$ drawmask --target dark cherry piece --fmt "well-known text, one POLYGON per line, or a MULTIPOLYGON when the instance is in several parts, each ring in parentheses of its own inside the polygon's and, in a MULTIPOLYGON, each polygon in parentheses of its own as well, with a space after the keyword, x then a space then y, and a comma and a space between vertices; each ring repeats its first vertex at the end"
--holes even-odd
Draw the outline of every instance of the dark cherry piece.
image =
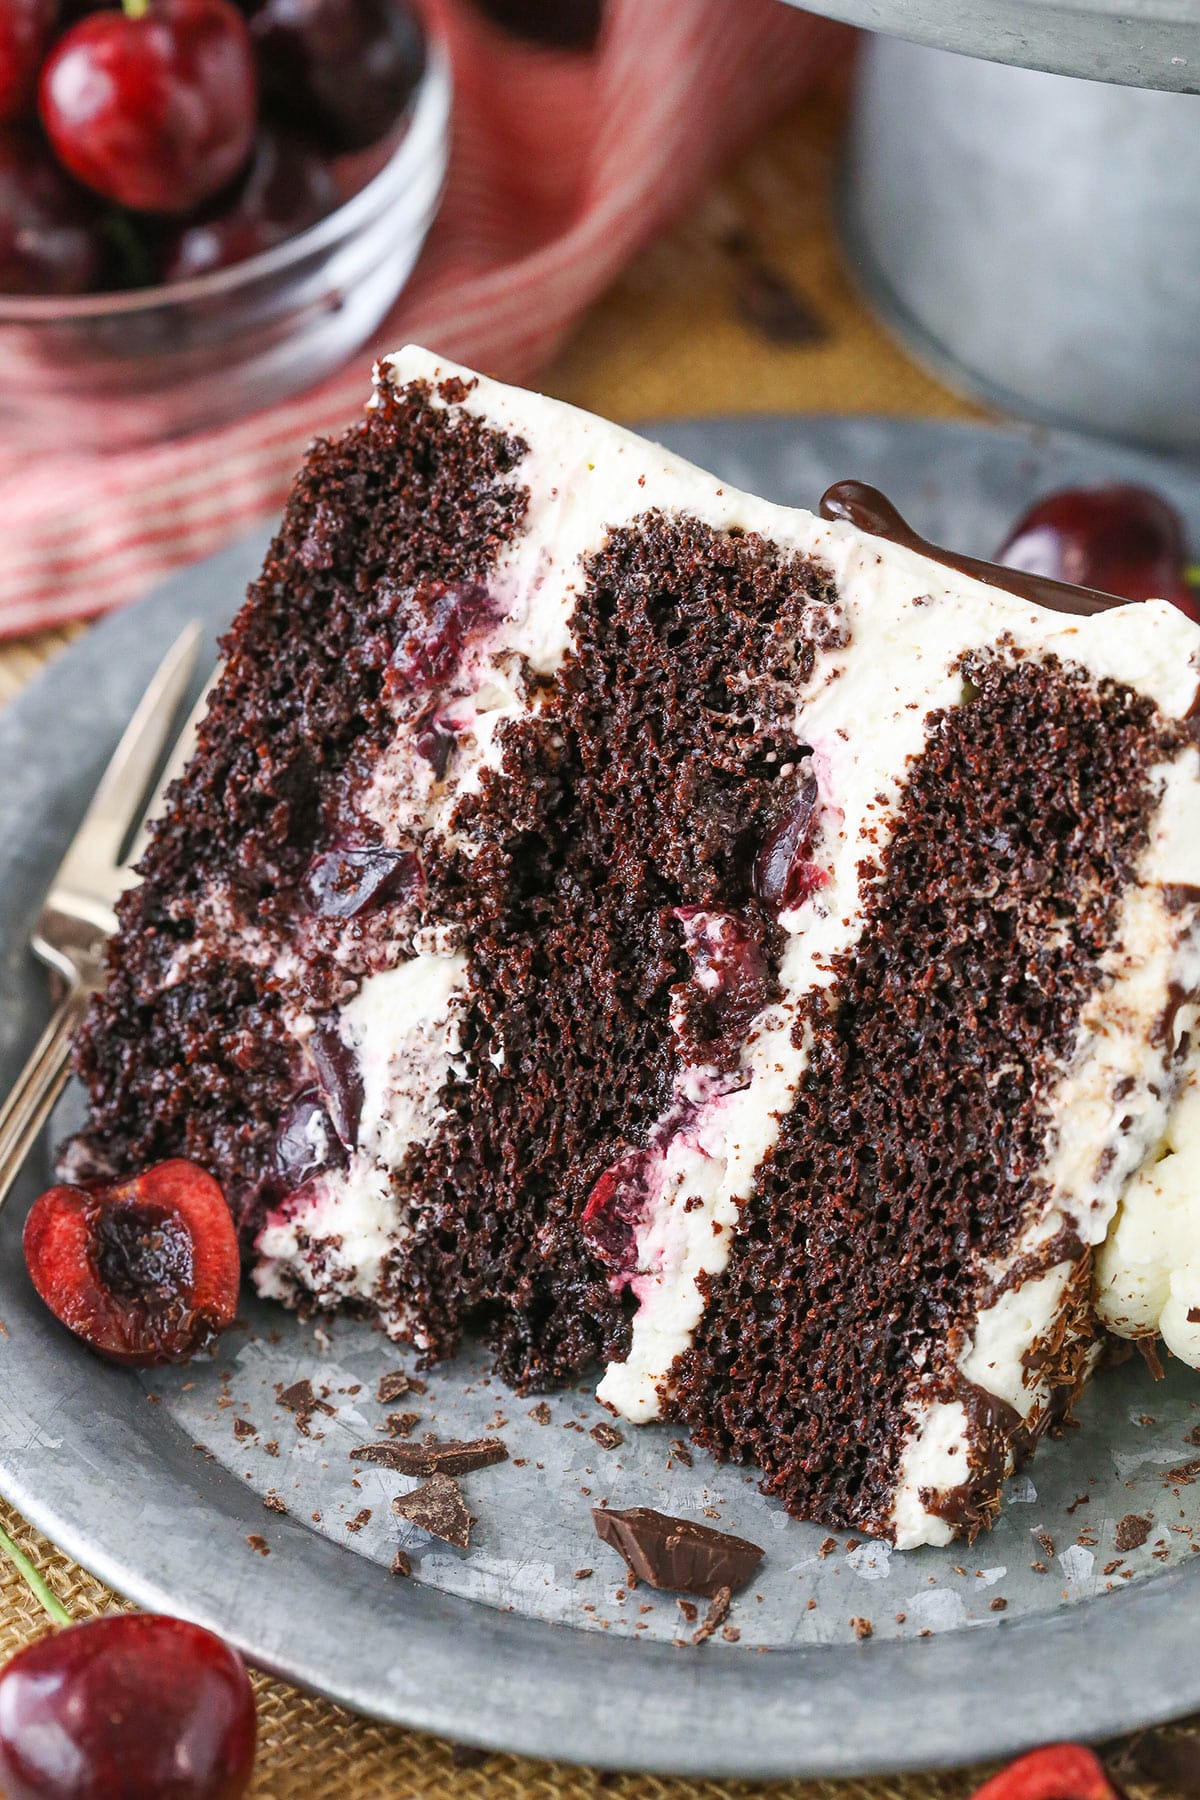
POLYGON ((248 171, 231 193, 218 199, 202 216, 184 225, 167 245, 161 278, 169 282, 180 281, 235 264, 266 251, 309 228, 336 207, 339 197, 329 164, 291 136, 265 130, 260 133, 248 171))
POLYGON ((424 68, 424 41, 416 17, 403 0, 261 0, 252 12, 251 23, 264 90, 276 118, 287 121, 332 154, 364 148, 381 139, 403 114, 424 68))
POLYGON ((692 968, 689 980, 672 991, 672 999, 682 1007, 688 1022, 688 1033, 700 1057, 707 1060, 712 1046, 725 1039, 738 1046, 753 1017, 765 1006, 770 987, 770 967, 754 926, 744 915, 695 907, 675 908, 692 968))
POLYGON ((356 1145, 364 1095, 361 1070, 355 1052, 341 1037, 335 1016, 327 1016, 317 1020, 310 1041, 311 1055, 329 1116, 341 1142, 348 1151, 356 1145))
POLYGON ((801 778, 795 795, 781 818, 769 833, 760 848, 754 867, 754 888, 761 900, 774 910, 783 911, 796 907, 828 880, 826 872, 806 859, 816 826, 817 782, 810 772, 801 778))
POLYGON ((103 11, 86 16, 64 35, 45 64, 40 87, 40 114, 56 153, 73 174, 107 198, 137 211, 181 216, 208 201, 230 183, 249 158, 257 125, 257 79, 246 21, 229 0, 150 0, 126 0, 129 12, 103 11))
POLYGON ((1162 598, 1173 602, 1192 618, 1200 618, 1197 597, 1183 576, 1188 559, 1183 522, 1174 507, 1154 491, 1127 483, 1056 491, 1036 503, 1015 525, 997 553, 998 561, 1014 569, 1104 591, 1131 602, 1162 598))
POLYGON ((38 77, 57 23, 58 13, 57 0, 4 0, 0 7, 0 123, 29 118, 35 114, 38 77))
POLYGON ((97 285, 105 259, 106 245, 90 201, 68 180, 36 134, 16 126, 0 130, 0 293, 63 296, 83 293, 97 285))
POLYGON ((27 1217, 23 1242, 28 1271, 38 1294, 60 1322, 109 1360, 141 1367, 185 1361, 210 1344, 235 1316, 240 1274, 237 1236, 220 1186, 204 1170, 184 1160, 174 1158, 125 1183, 53 1187, 38 1198, 27 1217))
POLYGON ((494 618, 494 608, 487 590, 476 582, 448 583, 436 580, 427 583, 416 597, 422 613, 421 623, 397 645, 385 683, 389 694, 425 693, 447 681, 458 665, 468 640, 494 618))
POLYGON ((240 1800, 249 1784, 256 1746, 255 1701, 242 1658, 216 1635, 196 1625, 161 1615, 108 1615, 46 1635, 14 1656, 0 1673, 0 1791, 11 1800, 240 1800))
POLYGON ((340 844, 313 857, 304 877, 304 892, 313 911, 326 918, 352 918, 404 896, 420 885, 422 871, 415 852, 390 849, 382 845, 340 844))
POLYGON ((276 1167, 291 1191, 295 1190, 324 1169, 344 1167, 346 1160, 345 1149, 337 1134, 328 1110, 314 1089, 297 1098, 282 1122, 276 1146, 276 1167))
POLYGON ((605 0, 474 0, 477 8, 511 34, 545 47, 577 51, 590 51, 597 42, 604 19, 605 0))
POLYGON ((1080 1745, 1061 1743, 1046 1746, 1016 1759, 977 1789, 971 1800, 1121 1800, 1121 1794, 1094 1752, 1080 1745))

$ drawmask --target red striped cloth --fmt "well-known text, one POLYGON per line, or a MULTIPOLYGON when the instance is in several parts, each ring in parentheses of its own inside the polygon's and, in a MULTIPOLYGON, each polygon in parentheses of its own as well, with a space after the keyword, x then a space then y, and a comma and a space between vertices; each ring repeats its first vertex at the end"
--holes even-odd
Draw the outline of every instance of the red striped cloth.
POLYGON ((450 41, 456 87, 454 139, 446 199, 420 267, 374 345, 316 390, 217 432, 106 458, 63 453, 29 456, 0 445, 0 637, 26 632, 120 606, 173 569, 220 548, 261 516, 278 511, 306 442, 351 420, 366 399, 370 355, 412 340, 506 379, 527 381, 548 361, 572 323, 654 231, 675 214, 722 159, 802 88, 826 58, 839 30, 772 0, 613 0, 601 43, 591 57, 536 50, 504 38, 464 0, 429 0, 450 41))

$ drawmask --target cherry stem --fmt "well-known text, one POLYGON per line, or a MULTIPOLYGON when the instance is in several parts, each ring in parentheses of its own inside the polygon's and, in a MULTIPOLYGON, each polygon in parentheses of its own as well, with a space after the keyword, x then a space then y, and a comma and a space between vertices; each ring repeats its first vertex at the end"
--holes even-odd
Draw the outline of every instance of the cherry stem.
POLYGON ((1185 583, 1194 587, 1200 588, 1200 564, 1195 564, 1185 569, 1184 574, 1185 583))
POLYGON ((0 1549, 9 1559, 33 1595, 55 1624, 63 1626, 72 1624, 71 1615, 50 1589, 38 1571, 4 1529, 0 1526, 0 1549))
POLYGON ((121 0, 123 10, 127 18, 136 21, 144 18, 149 9, 149 0, 121 0))

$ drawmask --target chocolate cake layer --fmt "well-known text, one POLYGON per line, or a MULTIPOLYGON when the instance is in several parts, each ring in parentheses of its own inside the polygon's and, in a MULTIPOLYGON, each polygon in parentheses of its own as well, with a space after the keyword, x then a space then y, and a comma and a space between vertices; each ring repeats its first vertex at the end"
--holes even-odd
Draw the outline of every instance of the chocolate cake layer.
POLYGON ((1200 962, 1200 762, 1192 727, 1200 632, 1168 605, 1054 613, 899 542, 753 499, 604 423, 408 351, 383 368, 365 425, 311 453, 266 566, 225 646, 227 666, 191 768, 173 793, 112 950, 112 980, 77 1047, 93 1115, 65 1162, 77 1174, 190 1154, 225 1184, 259 1291, 304 1308, 358 1307, 434 1360, 480 1330, 509 1382, 544 1387, 605 1361, 599 1396, 632 1421, 681 1415, 718 1454, 756 1460, 793 1511, 916 1544, 975 1529, 993 1510, 1001 1480, 1091 1368, 1098 1335, 1091 1266, 1099 1255, 1103 1319, 1136 1335, 1200 1306, 1200 1256, 1172 1257, 1155 1225, 1181 1203, 1153 1172, 1187 1140, 1200 962))

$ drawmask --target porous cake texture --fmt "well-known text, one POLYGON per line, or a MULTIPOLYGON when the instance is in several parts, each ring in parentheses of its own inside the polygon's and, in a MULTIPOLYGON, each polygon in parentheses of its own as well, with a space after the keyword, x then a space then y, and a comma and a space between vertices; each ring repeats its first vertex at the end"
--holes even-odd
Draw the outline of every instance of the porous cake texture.
POLYGON ((382 366, 364 423, 309 454, 264 569, 224 644, 225 666, 190 769, 172 792, 111 951, 111 979, 77 1046, 92 1113, 65 1166, 90 1175, 184 1154, 224 1183, 259 1292, 305 1308, 356 1305, 435 1360, 482 1331, 507 1382, 538 1390, 603 1364, 599 1396, 629 1420, 678 1419, 719 1456, 754 1462, 794 1514, 916 1545, 975 1531, 993 1515, 1002 1481, 1095 1364, 1104 1325, 1200 1360, 1200 1230, 1188 1236, 1183 1154, 1197 1132, 1192 1039, 1200 974, 1199 630, 1164 602, 1059 613, 846 523, 754 500, 615 427, 408 349, 382 366))

